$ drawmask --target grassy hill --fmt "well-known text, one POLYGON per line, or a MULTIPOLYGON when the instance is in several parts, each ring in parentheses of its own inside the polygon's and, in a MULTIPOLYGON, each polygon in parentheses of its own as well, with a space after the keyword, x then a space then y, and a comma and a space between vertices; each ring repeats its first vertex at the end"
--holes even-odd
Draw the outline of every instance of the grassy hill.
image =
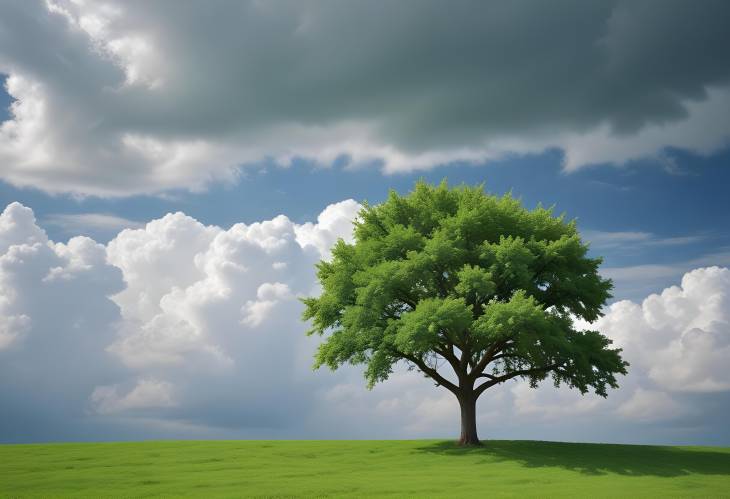
POLYGON ((730 497, 730 448, 640 446, 560 443, 527 441, 490 441, 481 449, 462 449, 449 442, 418 440, 414 441, 177 441, 122 443, 16 445, 0 445, 0 497, 64 496, 71 497, 100 496, 133 497, 168 496, 234 497, 239 496, 290 497, 309 496, 472 497, 500 496, 581 497, 730 497))

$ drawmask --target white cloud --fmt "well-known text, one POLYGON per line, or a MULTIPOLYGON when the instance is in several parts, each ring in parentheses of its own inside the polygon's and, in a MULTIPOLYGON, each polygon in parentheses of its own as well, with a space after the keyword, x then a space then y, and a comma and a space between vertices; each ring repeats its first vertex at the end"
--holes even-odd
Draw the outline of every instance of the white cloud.
POLYGON ((646 298, 641 305, 632 302, 624 301, 613 304, 605 316, 593 325, 615 340, 618 345, 624 348, 634 369, 645 370, 652 381, 664 390, 671 391, 701 392, 730 390, 730 376, 724 366, 730 355, 730 269, 717 267, 708 267, 694 270, 685 274, 680 286, 673 286, 646 298))
POLYGON ((169 315, 159 314, 147 322, 130 321, 121 328, 122 337, 109 346, 108 351, 118 356, 126 366, 142 371, 149 367, 168 366, 191 369, 195 367, 194 359, 218 367, 229 367, 233 361, 215 345, 206 344, 204 335, 188 322, 169 315))
POLYGON ((703 411, 686 395, 730 391, 730 377, 724 367, 730 355, 730 320, 728 298, 730 294, 730 269, 709 266, 685 273, 680 286, 667 287, 661 294, 651 294, 641 304, 625 300, 610 305, 603 317, 593 324, 583 323, 583 327, 599 330, 613 340, 615 345, 623 349, 622 357, 630 362, 629 375, 618 381, 622 389, 610 393, 607 402, 592 396, 582 398, 572 394, 541 393, 545 400, 538 404, 533 403, 538 396, 527 391, 527 386, 518 389, 516 403, 525 405, 535 414, 570 414, 582 408, 595 417, 610 411, 627 420, 645 422, 678 419, 698 414, 703 411))
POLYGON ((297 242, 304 247, 312 246, 318 250, 321 255, 329 255, 329 251, 338 238, 342 237, 347 243, 352 241, 351 221, 355 220, 361 208, 360 204, 351 199, 338 203, 329 205, 318 217, 316 224, 309 222, 303 224, 295 228, 297 242))
POLYGON ((448 8, 439 2, 381 6, 309 2, 188 4, 107 0, 98 2, 28 0, 6 4, 0 17, 0 73, 7 74, 6 88, 13 99, 11 118, 0 125, 0 157, 4 181, 54 192, 116 196, 180 189, 203 190, 212 182, 235 182, 244 166, 264 160, 286 165, 299 157, 327 165, 345 160, 352 166, 377 165, 386 173, 422 170, 456 162, 482 163, 512 154, 534 153, 558 146, 564 151, 566 171, 603 161, 621 165, 637 158, 652 157, 665 162, 663 149, 676 146, 706 155, 728 145, 729 71, 721 58, 728 50, 726 2, 703 1, 702 8, 687 10, 681 2, 665 2, 660 6, 619 0, 586 8, 567 3, 559 8, 490 2, 448 8), (515 26, 523 26, 520 44, 512 43, 515 26), (439 50, 432 45, 438 31, 439 50))
POLYGON ((175 287, 185 287, 200 279, 204 274, 199 264, 199 257, 208 247, 221 229, 216 227, 206 227, 195 220, 178 212, 150 222, 142 229, 124 230, 107 245, 108 261, 122 270, 127 287, 115 298, 127 319, 150 320, 159 310, 159 304, 162 297, 175 287), (155 280, 148 277, 155 276, 155 280))
POLYGON ((272 312, 275 306, 281 301, 293 298, 288 285, 277 282, 273 283, 265 283, 258 287, 256 295, 256 300, 250 300, 242 307, 243 323, 251 327, 255 327, 261 324, 272 312))
POLYGON ((0 215, 0 254, 5 254, 12 245, 32 245, 36 243, 43 243, 47 242, 47 238, 44 232, 36 225, 36 221, 32 210, 14 201, 6 207, 0 215))
POLYGON ((329 254, 324 242, 351 237, 351 221, 361 206, 351 200, 326 207, 316 224, 297 225, 282 214, 271 220, 249 224, 236 224, 226 230, 216 227, 207 227, 180 213, 151 222, 142 229, 122 231, 108 246, 109 261, 122 268, 128 287, 114 298, 125 320, 118 337, 107 349, 139 376, 175 383, 178 406, 170 410, 173 418, 190 418, 192 412, 207 421, 207 414, 218 411, 233 420, 232 425, 261 424, 287 418, 295 406, 310 405, 312 401, 293 396, 272 404, 270 394, 302 389, 313 381, 300 375, 302 369, 309 370, 314 343, 303 335, 304 326, 300 321, 301 305, 295 297, 308 294, 315 287, 314 263, 329 254))
MULTIPOLYGON (((298 226, 283 215, 260 223, 234 225, 229 230, 204 225, 181 213, 171 214, 137 229, 124 229, 105 247, 86 237, 74 237, 66 243, 52 243, 36 224, 31 210, 13 203, 0 215, 0 240, 6 248, 0 256, 0 380, 0 395, 21 413, 37 403, 56 411, 59 397, 82 419, 84 406, 103 416, 123 413, 142 418, 161 418, 162 411, 171 420, 183 420, 204 426, 247 427, 282 425, 297 408, 315 403, 304 395, 313 381, 300 373, 309 371, 315 340, 305 337, 297 295, 308 294, 315 286, 314 263, 323 256, 312 243, 298 243, 298 226), (283 393, 296 388, 302 393, 271 401, 271 392, 283 393), (33 377, 21 377, 25 365, 33 365, 33 377)), ((312 242, 333 241, 338 237, 351 238, 351 219, 360 207, 350 200, 325 208, 322 226, 309 223, 303 231, 312 242)))
MULTIPOLYGON (((74 237, 64 244, 49 241, 44 231, 37 226, 32 210, 17 203, 11 203, 0 215, 0 318, 0 349, 8 346, 24 334, 51 321, 61 331, 66 327, 78 328, 78 321, 86 321, 82 304, 75 301, 68 303, 71 299, 82 300, 91 296, 90 304, 105 300, 104 296, 122 288, 121 271, 106 264, 106 248, 85 237, 74 237)), ((96 311, 102 314, 112 312, 117 308, 110 303, 96 311)), ((54 334, 49 331, 42 331, 43 334, 54 334)))

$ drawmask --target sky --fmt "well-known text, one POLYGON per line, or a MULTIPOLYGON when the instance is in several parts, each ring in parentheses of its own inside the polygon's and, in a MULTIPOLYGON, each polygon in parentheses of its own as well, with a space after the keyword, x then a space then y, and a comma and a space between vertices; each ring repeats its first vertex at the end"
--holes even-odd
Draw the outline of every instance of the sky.
POLYGON ((615 287, 601 319, 592 325, 620 345, 632 368, 606 400, 544 383, 536 390, 517 380, 488 391, 478 403, 480 437, 578 441, 730 445, 725 417, 730 407, 730 377, 725 368, 730 355, 730 132, 730 6, 724 1, 480 2, 214 2, 50 1, 0 2, 0 442, 119 440, 158 438, 449 438, 458 434, 458 406, 452 395, 400 365, 389 380, 368 391, 358 365, 331 371, 310 369, 317 339, 305 337, 299 297, 317 293, 314 265, 339 237, 351 240, 351 225, 362 203, 383 201, 391 188, 406 194, 417 181, 481 184, 492 194, 510 193, 531 208, 543 203, 574 220, 615 287))

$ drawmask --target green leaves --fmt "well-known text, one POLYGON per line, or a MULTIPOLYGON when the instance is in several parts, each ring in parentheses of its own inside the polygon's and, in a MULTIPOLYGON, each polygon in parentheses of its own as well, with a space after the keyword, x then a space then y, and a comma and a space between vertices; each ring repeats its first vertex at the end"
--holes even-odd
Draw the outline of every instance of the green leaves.
POLYGON ((532 297, 528 297, 524 290, 519 290, 508 301, 504 302, 494 300, 484 306, 484 314, 473 323, 472 334, 480 349, 484 349, 491 343, 512 339, 516 342, 519 337, 533 336, 539 332, 543 332, 550 327, 547 314, 539 303, 532 297))
POLYGON ((489 268, 496 281, 499 295, 502 299, 508 299, 515 290, 529 290, 534 287, 534 262, 537 256, 530 251, 521 237, 501 236, 498 243, 483 243, 483 249, 481 255, 482 260, 489 268))
POLYGON ((310 332, 325 336, 315 359, 315 367, 326 365, 334 370, 344 363, 365 364, 368 386, 388 378, 394 364, 402 359, 414 363, 429 376, 439 376, 425 361, 439 355, 446 359, 466 387, 484 374, 492 384, 521 375, 535 382, 551 374, 555 383, 564 383, 584 391, 590 387, 605 396, 607 386, 616 386, 615 374, 626 372, 619 350, 610 348, 610 341, 599 333, 575 331, 571 317, 576 316, 591 321, 598 317, 612 285, 598 274, 599 259, 587 258, 587 248, 577 233, 575 223, 553 216, 551 209, 527 210, 510 195, 498 197, 485 194, 481 186, 451 188, 444 182, 435 187, 419 181, 413 192, 403 197, 392 190, 384 204, 364 207, 354 231, 355 243, 338 242, 333 249, 331 262, 320 262, 317 275, 322 286, 321 296, 304 299, 304 319, 311 322, 310 332))
POLYGON ((448 342, 457 345, 463 343, 466 333, 472 322, 472 311, 461 298, 425 298, 419 302, 415 310, 403 314, 398 325, 394 341, 395 347, 400 351, 407 354, 415 354, 420 356, 436 348, 441 344, 448 342))
POLYGON ((496 290, 496 285, 493 279, 492 273, 478 266, 466 264, 457 272, 457 283, 454 288, 455 294, 461 297, 472 306, 472 311, 477 314, 484 303, 485 303, 493 297, 496 290))

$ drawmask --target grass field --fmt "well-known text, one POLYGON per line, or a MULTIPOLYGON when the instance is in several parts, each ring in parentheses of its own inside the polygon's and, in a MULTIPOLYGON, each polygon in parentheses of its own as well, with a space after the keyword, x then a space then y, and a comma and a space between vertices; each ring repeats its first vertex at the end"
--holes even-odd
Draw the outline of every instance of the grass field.
POLYGON ((730 448, 676 447, 559 443, 527 441, 490 441, 481 449, 462 449, 449 442, 417 440, 413 441, 177 441, 122 443, 0 445, 0 497, 140 497, 163 496, 238 497, 242 496, 279 497, 319 496, 462 497, 506 496, 511 497, 730 497, 730 448))

